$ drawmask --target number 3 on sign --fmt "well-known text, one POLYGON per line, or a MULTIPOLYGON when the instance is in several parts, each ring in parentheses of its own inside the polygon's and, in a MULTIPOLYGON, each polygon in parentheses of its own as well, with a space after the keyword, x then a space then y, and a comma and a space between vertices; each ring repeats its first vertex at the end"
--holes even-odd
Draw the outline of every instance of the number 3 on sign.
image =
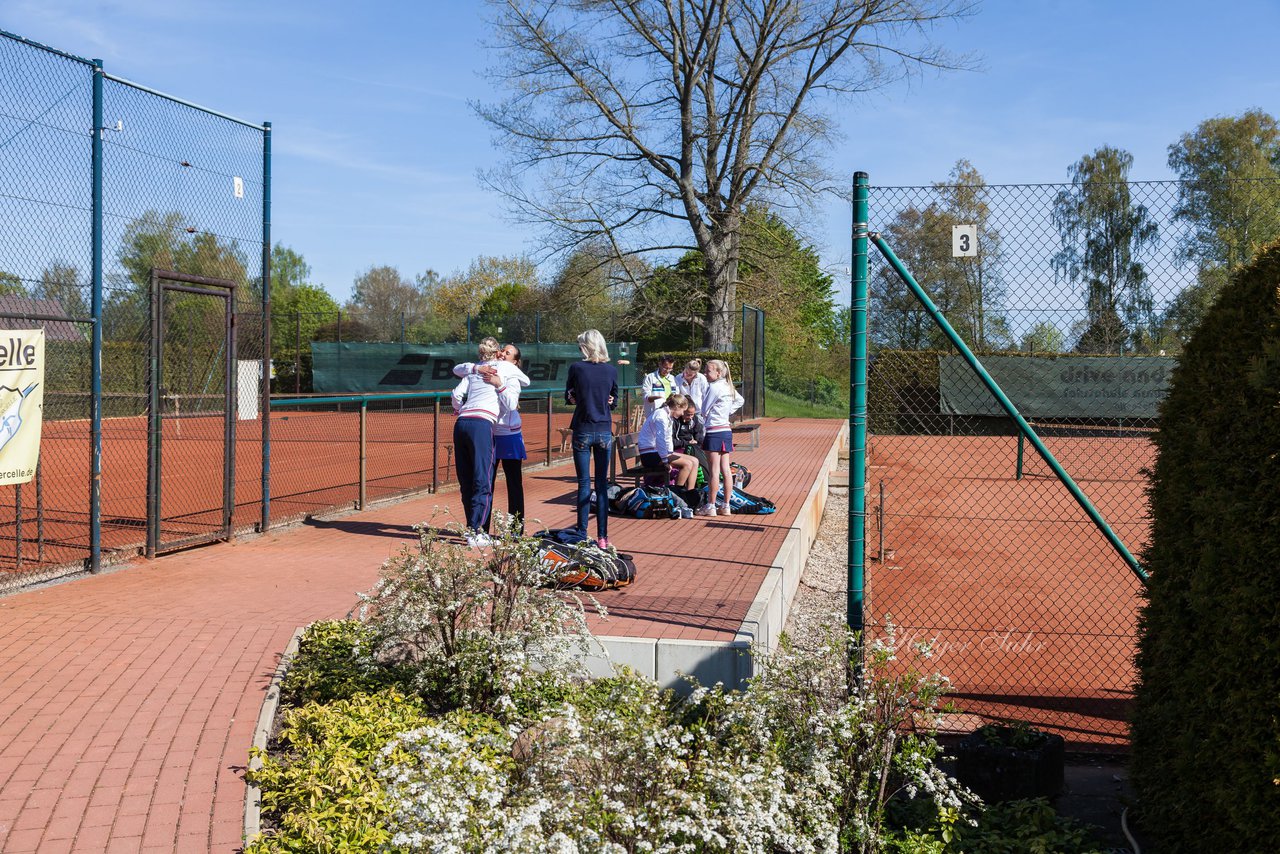
POLYGON ((952 257, 974 257, 978 256, 977 243, 977 224, 964 224, 952 226, 952 257))

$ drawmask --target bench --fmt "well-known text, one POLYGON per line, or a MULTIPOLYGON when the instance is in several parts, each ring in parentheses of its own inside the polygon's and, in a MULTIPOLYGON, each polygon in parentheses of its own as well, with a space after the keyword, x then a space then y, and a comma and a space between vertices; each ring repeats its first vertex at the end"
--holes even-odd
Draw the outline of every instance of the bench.
POLYGON ((670 466, 665 464, 659 467, 649 468, 640 463, 637 433, 626 433, 615 437, 618 467, 613 479, 633 478, 637 486, 648 484, 666 485, 670 477, 670 466))
POLYGON ((738 422, 731 425, 732 438, 735 451, 750 451, 759 447, 759 439, 758 435, 760 426, 758 422, 745 423, 738 422))

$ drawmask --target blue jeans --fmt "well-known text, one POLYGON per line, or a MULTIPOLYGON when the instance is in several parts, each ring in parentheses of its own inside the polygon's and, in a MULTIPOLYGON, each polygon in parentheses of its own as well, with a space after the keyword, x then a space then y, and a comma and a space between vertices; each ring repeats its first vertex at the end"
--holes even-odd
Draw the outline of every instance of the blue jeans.
POLYGON ((590 465, 594 456, 596 504, 597 537, 607 537, 608 501, 607 491, 609 458, 613 439, 611 432, 574 432, 572 438, 573 456, 578 485, 577 496, 577 529, 586 537, 590 502, 590 494, 592 489, 590 465))

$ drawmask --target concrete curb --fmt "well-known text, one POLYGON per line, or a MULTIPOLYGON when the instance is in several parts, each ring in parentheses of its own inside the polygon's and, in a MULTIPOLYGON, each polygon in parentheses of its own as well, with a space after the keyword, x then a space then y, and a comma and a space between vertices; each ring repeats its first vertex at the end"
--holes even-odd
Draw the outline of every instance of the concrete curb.
POLYGON ((694 676, 703 686, 721 683, 730 688, 741 687, 755 671, 750 652, 753 644, 770 651, 776 646, 798 588, 808 554, 821 522, 832 477, 848 441, 847 422, 835 439, 819 476, 815 481, 733 640, 719 642, 636 638, 601 635, 593 637, 599 651, 587 657, 587 666, 593 676, 611 676, 615 666, 625 665, 658 681, 662 686, 687 691, 689 687, 684 676, 694 676))
MULTIPOLYGON (((280 689, 290 662, 297 652, 305 627, 300 627, 295 630, 276 667, 262 704, 253 737, 252 746, 264 751, 267 747, 272 725, 280 703, 280 689)), ((246 788, 243 830, 245 844, 251 841, 261 831, 261 791, 255 786, 248 784, 246 788)), ((262 759, 253 755, 248 764, 249 770, 258 770, 262 765, 262 759)))

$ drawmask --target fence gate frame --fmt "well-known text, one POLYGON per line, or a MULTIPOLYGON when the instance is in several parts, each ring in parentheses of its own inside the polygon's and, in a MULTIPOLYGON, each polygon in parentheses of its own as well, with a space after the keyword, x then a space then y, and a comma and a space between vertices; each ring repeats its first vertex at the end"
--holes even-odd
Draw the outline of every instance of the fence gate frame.
POLYGON ((145 556, 152 559, 158 554, 208 542, 232 540, 233 531, 237 380, 235 315, 237 284, 231 280, 199 276, 169 270, 151 269, 149 290, 150 308, 150 343, 147 374, 148 416, 147 534, 145 556), (161 542, 162 498, 162 412, 163 390, 164 291, 173 291, 222 299, 224 303, 223 349, 224 365, 223 505, 221 529, 166 542, 161 542))
POLYGON ((742 309, 740 348, 742 367, 742 390, 745 401, 742 414, 744 418, 752 419, 765 416, 765 358, 764 349, 765 327, 765 313, 763 309, 744 303, 742 309), (752 346, 749 353, 747 344, 750 339, 752 346), (749 337, 748 332, 749 327, 751 332, 749 337))

